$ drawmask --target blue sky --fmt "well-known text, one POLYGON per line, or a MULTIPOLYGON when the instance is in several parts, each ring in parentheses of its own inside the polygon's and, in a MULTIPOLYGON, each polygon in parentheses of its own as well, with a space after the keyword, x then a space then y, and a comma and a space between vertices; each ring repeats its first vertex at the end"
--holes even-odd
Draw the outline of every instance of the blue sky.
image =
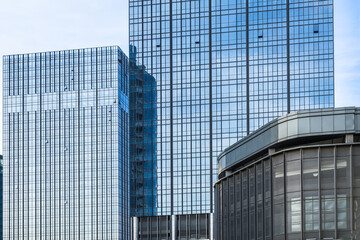
MULTIPOLYGON (((114 45, 119 45, 127 54, 128 50, 128 0, 62 0, 58 1, 54 0, 0 0, 0 74, 0 82, 2 82, 2 56, 7 54, 26 53, 57 50, 103 46, 114 45)), ((0 134, 0 155, 2 152, 2 134, 0 134)), ((0 92, 0 103, 2 106, 2 89, 0 92)), ((0 108, 0 121, 2 122, 2 108, 0 108)), ((2 124, 0 125, 0 132, 2 132, 2 124)))
POLYGON ((346 106, 360 106, 360 13, 360 0, 334 0, 335 4, 335 102, 337 107, 346 106))
MULTIPOLYGON (((7 54, 24 53, 100 46, 113 45, 119 45, 128 54, 128 0, 63 0, 59 1, 41 0, 0 0, 0 56, 7 54)), ((360 0, 335 0, 335 6, 335 86, 336 106, 360 106, 360 0)), ((0 79, 2 79, 2 56, 0 62, 0 79)), ((2 124, 0 124, 0 132, 2 129, 2 124)))

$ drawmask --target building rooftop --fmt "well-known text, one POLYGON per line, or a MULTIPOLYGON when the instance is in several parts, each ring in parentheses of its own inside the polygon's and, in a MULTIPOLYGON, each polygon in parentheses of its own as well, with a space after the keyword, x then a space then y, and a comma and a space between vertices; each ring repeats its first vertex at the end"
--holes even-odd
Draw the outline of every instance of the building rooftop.
POLYGON ((77 48, 65 49, 55 50, 41 51, 35 52, 19 53, 9 54, 3 55, 3 59, 7 58, 5 57, 13 56, 30 55, 38 54, 53 53, 65 52, 76 51, 85 50, 83 51, 94 49, 112 48, 117 48, 117 49, 122 51, 123 52, 121 48, 119 46, 115 45, 110 45, 106 46, 91 47, 77 48))

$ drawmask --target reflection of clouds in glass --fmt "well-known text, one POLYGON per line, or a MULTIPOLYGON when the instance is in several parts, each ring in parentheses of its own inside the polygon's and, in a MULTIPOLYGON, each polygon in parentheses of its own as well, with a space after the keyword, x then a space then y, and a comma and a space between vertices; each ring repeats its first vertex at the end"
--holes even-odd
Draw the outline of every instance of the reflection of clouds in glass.
MULTIPOLYGON (((319 33, 314 37, 313 25, 320 17, 322 22, 332 21, 328 15, 315 14, 314 9, 301 2, 292 3, 291 8, 306 8, 306 17, 300 10, 291 16, 290 37, 287 33, 286 1, 249 1, 250 8, 246 8, 245 1, 213 1, 211 19, 211 52, 208 24, 209 10, 206 1, 195 2, 181 1, 173 4, 173 12, 172 35, 170 35, 169 22, 165 17, 158 23, 150 25, 146 22, 157 22, 160 9, 150 12, 150 8, 142 8, 143 13, 137 13, 133 16, 134 26, 130 39, 131 43, 141 47, 141 57, 148 70, 156 79, 156 88, 157 96, 156 111, 157 133, 156 138, 157 182, 158 204, 157 213, 172 214, 169 210, 172 200, 175 214, 206 212, 210 209, 211 203, 201 200, 201 204, 194 201, 210 194, 212 182, 198 182, 214 173, 215 181, 217 169, 216 157, 221 151, 247 134, 271 120, 290 111, 306 108, 332 106, 331 101, 317 100, 313 101, 309 98, 321 95, 332 96, 331 74, 318 76, 316 82, 314 75, 331 71, 331 65, 323 62, 331 57, 332 47, 325 52, 326 45, 320 43, 329 39, 318 39, 330 33, 324 27, 319 25, 319 33), (144 29, 136 27, 139 18, 145 16, 144 29), (307 27, 296 27, 305 24, 299 20, 312 18, 307 27), (247 9, 249 13, 249 27, 245 26, 247 9), (210 164, 213 160, 213 173, 210 172, 210 164), (173 45, 171 51, 169 44, 171 36, 173 45), (213 159, 210 159, 210 146, 212 151, 213 159), (173 199, 169 199, 170 192, 174 194, 173 199), (293 90, 288 96, 288 87, 293 90), (169 185, 173 179, 173 190, 169 185), (200 13, 195 11, 191 9, 199 9, 200 13), (299 62, 307 62, 304 66, 299 62), (294 108, 288 109, 289 104, 294 108), (288 40, 290 44, 288 53, 288 40)), ((150 115, 149 111, 145 110, 145 115, 150 115)), ((329 4, 328 0, 321 3, 329 4)))

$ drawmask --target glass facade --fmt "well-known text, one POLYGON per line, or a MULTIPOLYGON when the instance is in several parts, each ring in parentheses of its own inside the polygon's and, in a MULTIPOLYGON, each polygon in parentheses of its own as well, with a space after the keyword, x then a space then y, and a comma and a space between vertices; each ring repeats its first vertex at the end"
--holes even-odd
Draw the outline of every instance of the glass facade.
POLYGON ((215 185, 215 216, 216 240, 240 239, 249 240, 262 239, 277 240, 288 239, 292 240, 303 239, 309 240, 332 239, 356 239, 360 237, 359 205, 360 189, 359 174, 360 158, 360 108, 348 107, 311 110, 288 114, 269 123, 225 150, 219 157, 219 180, 215 185))
POLYGON ((128 128, 129 116, 128 98, 129 94, 128 59, 117 46, 4 56, 3 78, 4 130, 3 135, 4 143, 4 202, 3 221, 4 239, 129 239, 129 150, 128 146, 129 136, 128 128))
POLYGON ((360 189, 358 168, 360 160, 360 146, 358 135, 355 143, 345 144, 345 138, 336 138, 307 146, 291 146, 267 157, 254 161, 250 164, 246 164, 234 170, 230 176, 223 178, 215 185, 215 201, 217 234, 216 239, 222 240, 233 239, 279 239, 358 239, 360 222, 358 218, 360 212, 358 206, 360 199, 359 191, 360 189))
POLYGON ((131 199, 138 199, 138 201, 132 204, 136 204, 138 208, 150 209, 150 211, 157 211, 153 207, 156 201, 156 195, 153 190, 156 188, 156 171, 157 167, 156 154, 156 144, 152 140, 156 139, 157 130, 156 123, 156 85, 155 78, 146 72, 145 66, 138 66, 136 60, 136 48, 132 46, 130 48, 130 67, 132 70, 130 74, 130 137, 132 140, 130 146, 131 173, 130 178, 131 185, 134 186, 131 192, 131 199))
MULTIPOLYGON (((136 176, 151 184, 140 194, 137 184, 131 183, 131 191, 137 192, 131 196, 131 216, 153 216, 199 214, 213 212, 213 185, 217 177, 217 157, 221 151, 274 118, 295 110, 329 107, 334 107, 333 26, 333 0, 261 0, 257 1, 241 0, 130 0, 130 45, 137 49, 136 55, 132 55, 138 66, 145 66, 147 73, 154 77, 153 85, 140 87, 144 91, 155 91, 150 103, 145 105, 146 111, 157 116, 146 122, 149 127, 156 130, 156 134, 144 136, 142 141, 129 139, 136 146, 148 146, 150 150, 139 156, 136 161, 142 161, 144 165, 151 166, 151 173, 136 172, 136 176)), ((139 105, 133 105, 133 111, 141 110, 139 105)), ((138 67, 130 68, 131 75, 137 71, 138 67)))

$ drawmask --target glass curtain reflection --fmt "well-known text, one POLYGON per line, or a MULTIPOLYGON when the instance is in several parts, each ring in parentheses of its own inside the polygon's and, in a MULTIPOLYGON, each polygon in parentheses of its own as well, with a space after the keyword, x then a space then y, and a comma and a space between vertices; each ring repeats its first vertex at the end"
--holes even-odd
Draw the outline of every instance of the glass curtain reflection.
POLYGON ((3 94, 4 98, 4 216, 4 239, 50 239, 54 238, 75 239, 127 239, 129 235, 128 227, 129 223, 128 136, 128 59, 120 49, 115 47, 108 47, 4 56, 3 94))
MULTIPOLYGON (((132 194, 131 215, 136 216, 168 215, 209 213, 213 211, 213 183, 216 178, 217 166, 216 157, 224 149, 271 120, 288 112, 302 109, 334 107, 333 42, 333 0, 280 0, 276 1, 270 0, 253 1, 245 0, 196 0, 192 1, 178 0, 130 0, 130 45, 137 49, 136 55, 132 55, 138 66, 146 67, 146 72, 155 79, 151 88, 143 86, 144 91, 152 90, 156 96, 147 106, 152 114, 156 115, 155 121, 149 121, 150 128, 156 129, 156 135, 146 136, 141 143, 133 137, 130 141, 137 146, 150 144, 153 154, 140 160, 151 164, 151 173, 137 173, 138 178, 147 180, 152 190, 148 189, 141 194, 137 184, 132 184, 131 189, 137 194, 132 194)), ((252 212, 254 208, 262 209, 267 203, 264 198, 264 202, 249 202, 252 212)), ((251 211, 251 218, 244 220, 243 224, 251 224, 255 216, 251 211)), ((248 236, 252 236, 256 230, 252 229, 248 236)), ((280 207, 286 203, 279 201, 280 207)), ((296 201, 291 206, 296 209, 296 201)), ((136 73, 136 67, 131 72, 136 73)))

